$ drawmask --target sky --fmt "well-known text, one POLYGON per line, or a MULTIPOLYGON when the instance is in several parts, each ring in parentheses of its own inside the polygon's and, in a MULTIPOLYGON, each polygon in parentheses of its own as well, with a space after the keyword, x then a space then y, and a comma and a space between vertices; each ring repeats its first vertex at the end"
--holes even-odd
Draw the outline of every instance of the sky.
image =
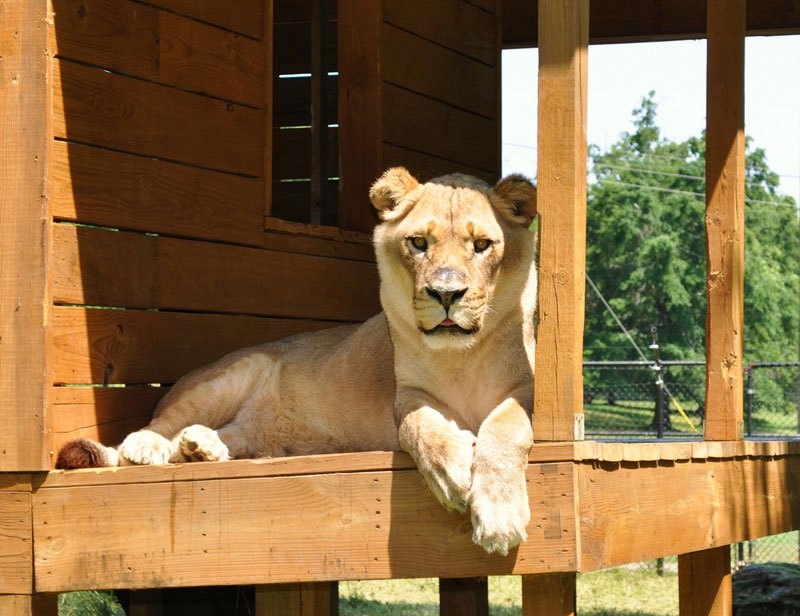
MULTIPOLYGON (((597 45, 589 47, 588 141, 604 150, 618 140, 621 133, 633 130, 632 113, 651 89, 656 92, 657 122, 663 138, 679 142, 700 133, 705 125, 705 40, 654 43, 597 45)), ((780 176, 780 192, 792 196, 800 204, 800 78, 800 36, 747 37, 745 52, 745 131, 755 146, 765 149, 768 163, 780 176)), ((532 49, 503 51, 502 130, 503 154, 503 173, 520 172, 533 177, 536 173, 536 93, 537 51, 532 49)))

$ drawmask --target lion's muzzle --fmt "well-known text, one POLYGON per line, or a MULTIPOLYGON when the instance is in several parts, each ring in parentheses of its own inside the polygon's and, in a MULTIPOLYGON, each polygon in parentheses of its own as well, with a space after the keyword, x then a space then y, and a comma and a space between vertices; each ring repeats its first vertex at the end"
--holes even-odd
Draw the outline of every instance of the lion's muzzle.
POLYGON ((454 268, 446 267, 441 267, 434 272, 425 289, 426 293, 431 297, 439 302, 447 312, 453 304, 456 301, 465 295, 467 291, 467 279, 464 273, 454 268))

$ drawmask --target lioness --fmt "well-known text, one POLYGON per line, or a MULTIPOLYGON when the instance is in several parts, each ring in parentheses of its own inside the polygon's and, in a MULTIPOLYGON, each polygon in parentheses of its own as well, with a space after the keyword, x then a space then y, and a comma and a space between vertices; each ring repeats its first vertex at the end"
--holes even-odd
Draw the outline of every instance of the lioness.
POLYGON ((82 439, 67 445, 59 455, 59 468, 176 462, 366 450, 405 450, 412 456, 433 494, 448 510, 471 511, 474 542, 489 552, 503 553, 525 540, 530 516, 524 471, 532 441, 531 421, 534 365, 534 315, 536 296, 535 241, 528 228, 536 212, 536 188, 523 176, 511 175, 492 187, 473 177, 455 174, 420 184, 406 169, 396 167, 385 172, 372 187, 369 195, 383 222, 375 228, 374 242, 381 281, 380 296, 384 312, 362 324, 303 334, 233 353, 180 379, 160 402, 148 427, 128 435, 117 449, 82 439))

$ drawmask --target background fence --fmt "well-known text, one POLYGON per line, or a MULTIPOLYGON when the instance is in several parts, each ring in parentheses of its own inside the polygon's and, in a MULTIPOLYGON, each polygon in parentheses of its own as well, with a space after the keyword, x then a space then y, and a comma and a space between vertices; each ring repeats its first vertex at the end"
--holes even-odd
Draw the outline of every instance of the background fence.
MULTIPOLYGON (((703 429, 705 385, 705 363, 696 361, 660 361, 584 361, 584 405, 586 438, 602 440, 636 440, 660 438, 678 440, 702 437, 703 429)), ((800 362, 755 362, 745 369, 745 433, 747 437, 800 438, 800 362)), ((793 532, 732 546, 732 562, 739 563, 776 561, 785 562, 800 562, 800 534, 793 532)))

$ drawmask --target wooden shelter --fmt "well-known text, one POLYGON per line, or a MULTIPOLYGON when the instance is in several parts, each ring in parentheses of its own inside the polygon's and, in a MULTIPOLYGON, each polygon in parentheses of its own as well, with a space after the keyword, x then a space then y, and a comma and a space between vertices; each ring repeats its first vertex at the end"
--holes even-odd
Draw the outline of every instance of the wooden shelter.
POLYGON ((158 588, 254 584, 258 614, 325 614, 333 610, 336 579, 442 577, 442 613, 480 613, 486 599, 480 584, 459 579, 510 573, 523 575, 523 613, 572 614, 575 573, 679 553, 682 614, 725 614, 731 611, 729 543, 800 528, 800 448, 797 443, 742 441, 743 199, 744 195, 743 56, 745 34, 800 32, 800 7, 792 0, 738 0, 556 1, 488 0, 237 0, 4 0, 0 10, 0 502, 0 614, 52 614, 56 592, 97 588, 157 589, 134 595, 135 613, 158 613, 158 588), (180 375, 233 349, 303 330, 362 320, 378 311, 377 280, 368 234, 375 221, 366 195, 369 184, 389 165, 404 164, 423 178, 458 169, 492 180, 499 174, 500 50, 523 45, 539 46, 540 313, 534 446, 528 471, 532 512, 529 540, 506 557, 489 556, 471 543, 469 518, 446 513, 423 487, 407 455, 387 452, 70 472, 51 471, 55 453, 65 440, 81 435, 111 443, 146 423, 156 401, 180 375), (690 443, 606 444, 582 441, 582 347, 586 193, 587 49, 590 42, 694 37, 708 38, 708 357, 705 441, 690 443))

